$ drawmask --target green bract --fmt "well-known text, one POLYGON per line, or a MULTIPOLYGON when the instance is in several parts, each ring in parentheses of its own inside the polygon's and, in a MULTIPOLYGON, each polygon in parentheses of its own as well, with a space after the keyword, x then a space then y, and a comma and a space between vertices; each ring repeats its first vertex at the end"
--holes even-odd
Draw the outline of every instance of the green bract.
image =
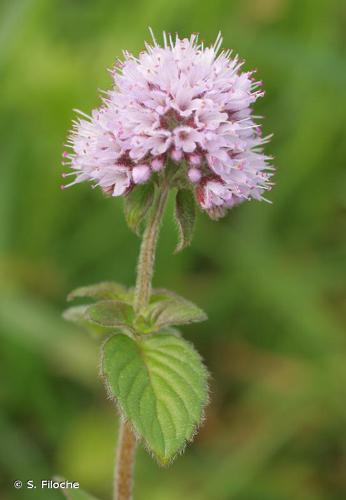
POLYGON ((139 236, 141 223, 144 219, 153 202, 154 198, 155 188, 153 182, 149 182, 141 185, 137 185, 126 197, 124 201, 124 208, 125 218, 128 226, 139 236))
POLYGON ((178 234, 179 238, 177 248, 176 246, 175 252, 178 252, 182 250, 191 243, 195 224, 196 214, 195 200, 192 191, 188 189, 179 189, 176 196, 175 213, 175 218, 177 222, 178 228, 178 234))

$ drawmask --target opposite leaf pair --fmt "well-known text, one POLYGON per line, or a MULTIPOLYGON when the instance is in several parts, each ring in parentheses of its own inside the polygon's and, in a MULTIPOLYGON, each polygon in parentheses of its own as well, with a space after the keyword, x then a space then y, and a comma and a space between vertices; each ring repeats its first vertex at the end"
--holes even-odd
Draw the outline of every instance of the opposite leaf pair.
POLYGON ((153 290, 148 306, 143 309, 140 314, 136 314, 133 307, 134 291, 114 282, 103 282, 98 284, 79 288, 69 294, 68 301, 81 297, 86 297, 96 299, 96 303, 71 307, 64 312, 64 319, 78 323, 82 326, 94 326, 119 331, 133 336, 144 334, 157 333, 163 328, 171 326, 203 321, 207 319, 206 314, 193 303, 165 289, 159 289, 153 290))
POLYGON ((207 379, 208 375, 199 355, 190 343, 185 341, 172 326, 205 320, 207 316, 197 306, 166 290, 155 290, 148 305, 139 316, 135 314, 132 305, 133 291, 113 283, 103 283, 90 287, 80 288, 70 294, 69 298, 88 297, 99 299, 95 304, 68 309, 64 316, 81 324, 92 324, 107 330, 112 329, 112 334, 107 338, 102 347, 101 373, 110 396, 116 400, 123 418, 130 422, 136 435, 161 464, 168 464, 193 436, 196 428, 202 420, 203 409, 207 401, 207 379))

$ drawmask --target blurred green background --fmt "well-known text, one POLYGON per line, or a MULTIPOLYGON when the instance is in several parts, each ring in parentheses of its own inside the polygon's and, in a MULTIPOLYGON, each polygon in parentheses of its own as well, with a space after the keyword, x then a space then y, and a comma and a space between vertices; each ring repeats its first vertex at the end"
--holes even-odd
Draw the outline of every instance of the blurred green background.
POLYGON ((60 157, 75 107, 87 111, 99 104, 97 88, 109 88, 110 80, 107 70, 124 48, 138 52, 149 37, 147 28, 150 24, 157 35, 163 30, 185 34, 198 31, 206 42, 213 42, 219 29, 224 33, 224 47, 231 47, 246 60, 246 69, 256 67, 268 93, 255 109, 265 116, 263 131, 276 133, 266 151, 275 155, 277 185, 270 195, 274 205, 254 202, 233 209, 227 218, 215 224, 201 213, 192 247, 173 257, 176 234, 169 207, 161 236, 155 283, 180 293, 203 307, 209 314, 209 322, 183 329, 185 336, 196 344, 212 373, 211 400, 205 423, 195 443, 168 469, 161 469, 141 449, 136 469, 135 500, 341 500, 346 498, 346 359, 345 336, 346 310, 346 169, 346 4, 344 0, 174 0, 135 0, 124 2, 105 0, 2 0, 0 4, 0 129, 1 170, 0 195, 0 399, 0 495, 2 500, 60 499, 59 492, 14 490, 12 480, 51 478, 55 473, 80 482, 83 487, 104 499, 110 498, 117 416, 97 376, 97 343, 61 319, 66 294, 75 286, 110 279, 133 285, 139 241, 125 226, 120 200, 108 199, 85 184, 60 192, 60 157))

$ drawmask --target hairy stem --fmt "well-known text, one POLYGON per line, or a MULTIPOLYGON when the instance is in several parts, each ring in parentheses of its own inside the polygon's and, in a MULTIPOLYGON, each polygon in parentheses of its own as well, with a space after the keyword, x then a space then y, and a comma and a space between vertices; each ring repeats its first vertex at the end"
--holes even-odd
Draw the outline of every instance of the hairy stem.
MULTIPOLYGON (((165 180, 159 187, 158 192, 147 221, 147 225, 143 235, 137 269, 137 276, 134 303, 134 307, 137 314, 148 304, 151 293, 151 285, 153 274, 156 249, 160 226, 168 195, 169 185, 165 180)), ((114 492, 114 500, 131 500, 132 494, 133 473, 135 460, 136 444, 136 439, 129 424, 121 419, 116 460, 114 492)))
POLYGON ((168 183, 165 183, 159 187, 159 192, 151 210, 145 231, 143 236, 138 263, 135 295, 134 304, 135 311, 138 313, 148 304, 151 292, 151 285, 153 274, 156 249, 160 226, 168 194, 168 183))
POLYGON ((128 423, 121 419, 120 423, 116 461, 115 481, 114 488, 114 500, 130 500, 132 496, 133 471, 134 467, 136 447, 136 439, 128 423))

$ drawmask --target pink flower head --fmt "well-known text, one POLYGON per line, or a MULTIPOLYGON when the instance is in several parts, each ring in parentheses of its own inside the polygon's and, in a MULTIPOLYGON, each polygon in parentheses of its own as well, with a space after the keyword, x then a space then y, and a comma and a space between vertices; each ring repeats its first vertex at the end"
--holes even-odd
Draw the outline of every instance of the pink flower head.
POLYGON ((251 106, 263 93, 259 89, 261 83, 253 80, 253 72, 241 72, 242 62, 229 51, 219 51, 223 39, 219 35, 214 45, 205 48, 194 33, 189 39, 172 38, 164 33, 164 44, 160 46, 153 35, 153 44, 145 44, 145 49, 137 58, 125 51, 123 62, 117 62, 112 70, 113 87, 103 99, 102 105, 89 116, 79 112, 81 116, 75 123, 68 142, 73 151, 65 156, 76 178, 69 185, 88 180, 113 196, 124 195, 137 184, 147 182, 152 175, 162 175, 168 162, 173 161, 190 183, 200 207, 208 212, 216 207, 229 208, 245 200, 263 198, 264 191, 271 188, 272 167, 268 165, 269 158, 263 154, 262 147, 270 138, 262 137, 260 125, 255 121, 251 106))

